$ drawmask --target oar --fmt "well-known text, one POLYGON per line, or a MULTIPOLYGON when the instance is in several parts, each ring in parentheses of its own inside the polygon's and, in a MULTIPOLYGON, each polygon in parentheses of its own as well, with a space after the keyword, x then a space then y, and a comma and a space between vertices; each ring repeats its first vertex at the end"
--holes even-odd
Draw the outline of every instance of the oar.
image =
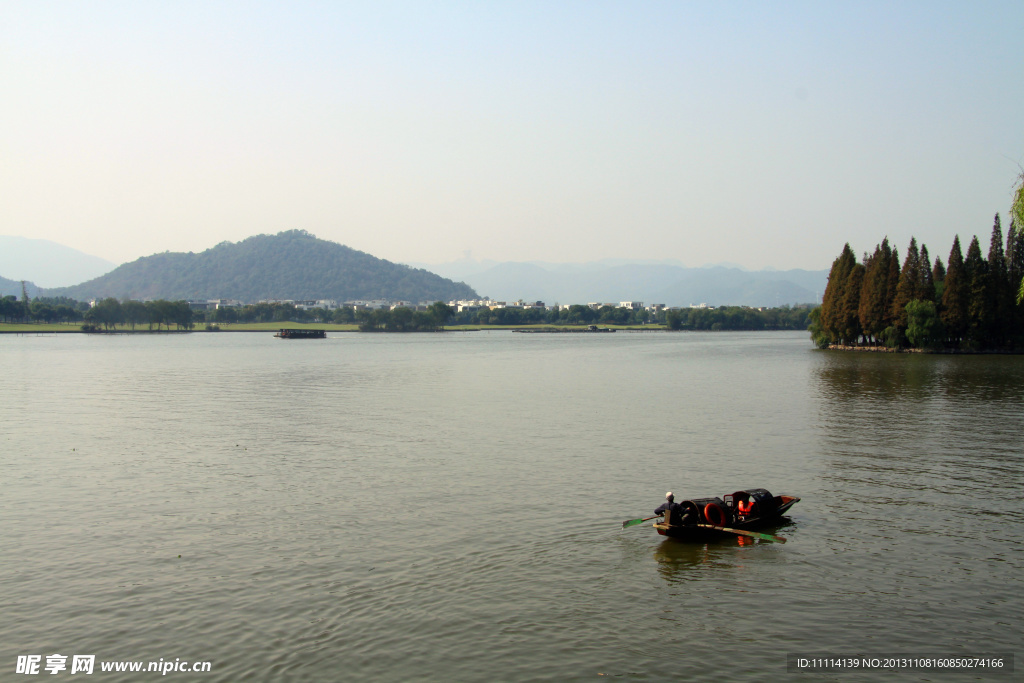
POLYGON ((622 528, 624 529, 631 526, 637 525, 655 518, 662 515, 653 515, 655 516, 640 519, 636 519, 628 520, 622 522, 622 528))
POLYGON ((706 524, 697 524, 698 527, 717 530, 730 533, 752 537, 775 542, 785 543, 787 539, 783 537, 762 533, 736 529, 706 524))

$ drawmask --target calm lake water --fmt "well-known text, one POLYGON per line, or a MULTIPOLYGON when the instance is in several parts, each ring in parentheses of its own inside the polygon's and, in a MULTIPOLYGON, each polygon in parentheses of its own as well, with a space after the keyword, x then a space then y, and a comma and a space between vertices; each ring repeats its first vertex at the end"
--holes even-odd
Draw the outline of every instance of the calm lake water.
MULTIPOLYGON (((493 332, 402 335, 335 334, 322 341, 285 341, 254 333, 97 337, 0 335, 0 483, 0 679, 15 678, 17 655, 62 653, 116 660, 210 661, 211 674, 168 673, 176 681, 432 681, 741 680, 786 678, 787 653, 1022 654, 1024 600, 1024 455, 1024 357, 846 354, 814 350, 806 333, 520 334, 493 332), (752 486, 802 497, 787 522, 772 530, 790 539, 783 545, 737 538, 700 546, 663 539, 646 525, 621 530, 622 520, 650 515, 668 489, 683 497, 717 495, 752 486)), ((797 680, 1010 680, 1023 669, 1015 673, 789 674, 797 680)), ((99 673, 99 680, 141 680, 155 676, 99 673)))

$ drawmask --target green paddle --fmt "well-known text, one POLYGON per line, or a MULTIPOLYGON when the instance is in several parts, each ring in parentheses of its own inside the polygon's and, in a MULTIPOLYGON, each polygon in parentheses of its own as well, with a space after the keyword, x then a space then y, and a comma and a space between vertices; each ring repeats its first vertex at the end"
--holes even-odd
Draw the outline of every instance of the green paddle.
POLYGON ((783 537, 762 533, 736 529, 706 524, 697 524, 698 527, 717 530, 761 539, 776 542, 784 543, 788 540, 783 537))
POLYGON ((655 515, 655 516, 639 519, 625 520, 627 521, 622 522, 622 528, 624 529, 628 527, 634 526, 650 520, 660 516, 661 515, 655 515))

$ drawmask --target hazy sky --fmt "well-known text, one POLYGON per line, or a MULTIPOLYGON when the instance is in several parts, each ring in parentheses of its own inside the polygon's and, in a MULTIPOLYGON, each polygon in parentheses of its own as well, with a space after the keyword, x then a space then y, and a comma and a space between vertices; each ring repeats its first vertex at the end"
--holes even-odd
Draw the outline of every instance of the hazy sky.
POLYGON ((63 2, 0 0, 0 234, 49 239, 120 263, 161 251, 201 251, 222 241, 297 228, 395 262, 441 262, 459 259, 582 261, 604 258, 678 259, 688 265, 727 261, 751 267, 827 269, 847 240, 858 254, 887 236, 903 252, 912 234, 945 260, 954 234, 988 236, 995 211, 1006 217, 1012 187, 1024 158, 1024 2, 736 2, 678 1, 274 2, 63 2))

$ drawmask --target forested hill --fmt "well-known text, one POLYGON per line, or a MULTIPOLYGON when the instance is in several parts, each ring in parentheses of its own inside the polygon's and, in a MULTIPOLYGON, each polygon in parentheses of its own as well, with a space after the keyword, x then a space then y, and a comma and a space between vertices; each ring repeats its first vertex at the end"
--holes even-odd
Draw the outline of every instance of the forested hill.
POLYGON ((271 235, 254 236, 237 243, 224 242, 201 253, 160 253, 124 264, 107 274, 76 286, 43 290, 43 296, 65 296, 80 300, 109 297, 138 299, 157 298, 172 300, 225 298, 253 302, 263 299, 333 299, 338 301, 379 299, 427 301, 477 298, 477 294, 467 284, 450 281, 427 271, 389 262, 339 244, 319 239, 301 229, 271 235))

